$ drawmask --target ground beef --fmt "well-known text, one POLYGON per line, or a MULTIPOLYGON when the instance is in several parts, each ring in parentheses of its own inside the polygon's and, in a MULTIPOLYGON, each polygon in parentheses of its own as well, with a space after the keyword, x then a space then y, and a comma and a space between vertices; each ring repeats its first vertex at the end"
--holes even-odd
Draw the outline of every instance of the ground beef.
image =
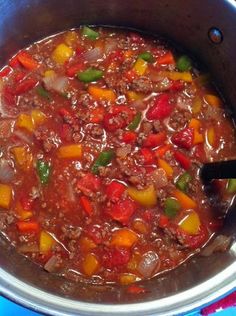
POLYGON ((51 151, 53 149, 57 148, 60 141, 56 133, 45 128, 39 128, 39 129, 35 131, 34 135, 37 141, 43 142, 42 143, 43 147, 43 150, 47 153, 51 151))
POLYGON ((155 120, 153 123, 154 130, 157 132, 160 132, 163 128, 160 121, 159 120, 155 120))
POLYGON ((141 131, 142 129, 143 133, 147 134, 151 132, 153 127, 153 126, 150 122, 146 122, 144 121, 141 126, 141 131))
POLYGON ((84 93, 83 95, 82 93, 78 99, 78 104, 83 107, 86 108, 88 108, 91 104, 91 98, 89 94, 88 93, 84 93))
POLYGON ((61 227, 62 233, 63 231, 62 239, 78 239, 80 237, 81 233, 81 229, 80 227, 76 227, 71 225, 66 224, 61 227))
POLYGON ((122 147, 117 148, 116 152, 116 156, 120 158, 125 158, 130 152, 131 154, 131 146, 130 144, 122 147))
POLYGON ((147 93, 152 92, 153 88, 152 81, 147 77, 141 76, 141 77, 134 79, 131 85, 131 89, 137 92, 143 93, 147 93))
POLYGON ((186 125, 189 121, 191 117, 191 113, 187 111, 177 109, 173 111, 170 117, 169 124, 170 127, 177 131, 185 127, 186 125))
POLYGON ((129 84, 128 81, 125 80, 124 77, 122 77, 120 73, 114 73, 110 75, 105 77, 104 79, 106 84, 109 89, 113 89, 119 94, 125 94, 129 88, 129 84))

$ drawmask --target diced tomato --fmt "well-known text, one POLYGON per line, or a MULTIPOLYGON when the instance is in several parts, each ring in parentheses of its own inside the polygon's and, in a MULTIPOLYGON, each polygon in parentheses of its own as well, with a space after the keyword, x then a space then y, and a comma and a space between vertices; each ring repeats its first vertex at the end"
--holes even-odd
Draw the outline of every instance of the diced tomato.
POLYGON ((179 147, 187 149, 191 149, 193 146, 194 129, 192 128, 187 127, 180 131, 176 133, 172 136, 172 142, 179 147))
POLYGON ((35 87, 38 82, 38 81, 32 78, 28 78, 22 81, 16 86, 15 91, 15 95, 19 95, 23 94, 27 92, 33 88, 35 87))
POLYGON ((84 177, 79 180, 78 179, 77 186, 84 194, 88 193, 88 191, 96 192, 100 189, 101 185, 101 179, 98 177, 90 173, 87 173, 84 177))
POLYGON ((109 209, 105 212, 108 214, 113 218, 111 219, 118 221, 124 225, 127 225, 132 215, 133 215, 137 208, 137 206, 135 202, 128 199, 124 199, 126 200, 122 200, 115 204, 109 209))
POLYGON ((27 51, 21 51, 21 52, 17 54, 17 58, 21 65, 28 70, 32 70, 30 71, 37 69, 39 67, 39 63, 35 60, 33 58, 27 51))
POLYGON ((80 197, 80 203, 82 206, 84 210, 87 214, 87 215, 91 216, 93 212, 93 209, 91 201, 85 196, 81 196, 83 197, 80 197))
POLYGON ((77 73, 84 70, 85 68, 84 64, 80 62, 77 63, 69 66, 68 66, 66 70, 66 75, 70 77, 74 77, 77 73))
POLYGON ((146 289, 140 286, 135 285, 131 285, 127 288, 127 292, 131 294, 141 294, 146 292, 146 289))
POLYGON ((128 263, 131 257, 130 250, 122 248, 111 248, 107 249, 104 249, 104 252, 102 256, 102 264, 105 268, 110 269, 114 268, 115 267, 121 266, 128 263))
POLYGON ((170 116, 170 115, 174 108, 172 104, 170 104, 170 99, 168 94, 161 94, 154 99, 154 103, 153 106, 150 107, 146 114, 147 119, 150 120, 162 120, 170 116))
POLYGON ((153 164, 154 162, 154 155, 152 151, 150 149, 146 148, 141 148, 140 150, 140 154, 141 154, 144 160, 144 164, 153 164))
POLYGON ((186 156, 186 155, 179 151, 174 151, 174 156, 177 161, 178 161, 182 168, 185 168, 183 169, 188 170, 191 166, 191 162, 190 158, 186 156))
POLYGON ((161 145, 165 142, 167 135, 166 137, 166 132, 159 132, 161 133, 153 134, 149 134, 145 140, 144 141, 143 146, 145 147, 149 147, 153 148, 161 145))
POLYGON ((159 226, 162 228, 164 228, 168 226, 169 221, 168 217, 164 215, 160 215, 159 222, 159 226))
POLYGON ((122 135, 122 141, 128 144, 133 143, 136 141, 137 136, 136 132, 132 131, 124 131, 122 135))
POLYGON ((110 113, 106 113, 104 116, 103 123, 104 127, 107 131, 112 132, 116 131, 117 129, 121 129, 127 126, 132 120, 134 115, 134 111, 127 106, 123 105, 119 105, 121 106, 113 106, 110 113))
POLYGON ((183 90, 184 86, 184 82, 179 80, 175 80, 177 81, 173 81, 169 89, 169 90, 174 91, 178 91, 183 90))
POLYGON ((190 235, 181 231, 181 235, 184 239, 184 242, 189 248, 194 249, 201 247, 207 241, 209 237, 209 234, 206 227, 203 225, 201 225, 198 234, 194 235, 190 235))
POLYGON ((126 186, 125 185, 121 183, 116 181, 112 181, 111 183, 107 185, 105 192, 108 198, 113 201, 116 201, 120 199, 126 188, 126 186))
POLYGON ((175 64, 175 62, 173 54, 170 52, 165 53, 163 56, 158 57, 157 61, 158 61, 159 64, 164 64, 166 65, 175 64))
POLYGON ((1 70, 0 71, 0 78, 2 78, 8 75, 11 71, 11 67, 7 66, 5 67, 1 70))
POLYGON ((85 230, 88 236, 92 239, 95 244, 101 244, 103 240, 101 231, 101 227, 93 225, 88 226, 85 230))
POLYGON ((20 232, 25 233, 35 233, 39 232, 39 226, 38 222, 34 221, 18 221, 16 224, 20 232))

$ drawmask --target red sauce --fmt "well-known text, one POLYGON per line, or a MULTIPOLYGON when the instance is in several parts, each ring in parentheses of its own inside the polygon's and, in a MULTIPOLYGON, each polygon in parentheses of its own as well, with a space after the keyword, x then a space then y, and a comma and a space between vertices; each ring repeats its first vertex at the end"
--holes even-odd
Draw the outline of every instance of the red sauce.
MULTIPOLYGON (((233 158, 235 154, 234 128, 224 111, 223 101, 209 83, 208 77, 195 68, 190 58, 180 54, 158 39, 148 38, 133 33, 101 28, 94 31, 86 27, 56 35, 45 39, 16 54, 0 72, 1 121, 0 126, 1 159, 0 170, 0 230, 16 248, 20 252, 52 273, 57 273, 72 279, 98 283, 115 282, 127 285, 141 279, 146 279, 176 267, 200 249, 222 224, 223 215, 217 211, 204 191, 198 173, 202 162, 233 158)), ((216 182, 216 192, 214 198, 220 208, 228 206, 235 190, 234 180, 216 182)))

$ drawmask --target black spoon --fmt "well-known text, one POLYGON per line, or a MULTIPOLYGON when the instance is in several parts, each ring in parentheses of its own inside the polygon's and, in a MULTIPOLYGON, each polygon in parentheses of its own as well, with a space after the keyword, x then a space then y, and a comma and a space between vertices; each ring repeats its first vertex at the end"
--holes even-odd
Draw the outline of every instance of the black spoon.
POLYGON ((221 179, 236 178, 236 160, 228 160, 230 161, 225 161, 209 163, 204 164, 200 171, 200 178, 206 183, 214 179, 221 179))

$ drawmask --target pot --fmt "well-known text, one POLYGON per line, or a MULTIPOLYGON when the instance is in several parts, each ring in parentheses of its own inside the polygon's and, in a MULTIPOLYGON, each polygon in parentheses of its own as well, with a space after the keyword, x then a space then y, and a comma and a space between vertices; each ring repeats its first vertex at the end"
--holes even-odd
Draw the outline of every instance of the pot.
MULTIPOLYGON (((0 0, 0 67, 6 62, 8 57, 12 55, 25 46, 48 35, 83 24, 112 25, 139 29, 149 33, 162 35, 179 44, 209 68, 225 98, 234 116, 236 117, 236 94, 235 83, 236 65, 235 60, 236 44, 235 33, 236 3, 232 0, 211 1, 179 0, 138 0, 134 1, 110 0, 69 0, 65 1, 59 0, 0 0)), ((141 283, 148 289, 147 293, 140 295, 128 295, 122 286, 97 286, 77 284, 48 273, 20 255, 12 248, 4 238, 0 237, 0 292, 11 300, 42 313, 53 315, 173 315, 192 310, 222 296, 233 289, 236 285, 236 243, 233 243, 228 252, 214 254, 209 257, 196 256, 178 268, 168 273, 141 283)), ((235 237, 236 212, 231 212, 225 223, 222 233, 235 237)), ((236 207, 232 206, 231 211, 236 207)))

